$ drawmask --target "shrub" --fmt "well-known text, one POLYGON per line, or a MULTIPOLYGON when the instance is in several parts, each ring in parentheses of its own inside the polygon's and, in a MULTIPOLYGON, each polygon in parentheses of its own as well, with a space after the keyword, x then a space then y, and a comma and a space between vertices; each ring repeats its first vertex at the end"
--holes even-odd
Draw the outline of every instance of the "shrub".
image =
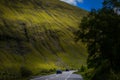
POLYGON ((32 71, 25 67, 21 67, 20 69, 21 77, 25 78, 23 77, 29 77, 33 74, 32 71))
POLYGON ((85 72, 86 68, 86 67, 82 65, 80 69, 81 72, 85 72))

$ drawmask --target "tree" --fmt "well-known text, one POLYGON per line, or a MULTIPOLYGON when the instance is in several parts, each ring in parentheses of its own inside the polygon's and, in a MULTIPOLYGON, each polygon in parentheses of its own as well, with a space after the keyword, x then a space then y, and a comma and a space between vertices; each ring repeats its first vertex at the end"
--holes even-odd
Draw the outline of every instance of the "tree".
MULTIPOLYGON (((120 16, 114 13, 112 8, 110 8, 109 9, 110 3, 109 6, 105 7, 104 7, 100 10, 92 10, 87 17, 84 17, 81 22, 78 32, 76 34, 77 37, 76 38, 77 41, 80 40, 85 43, 87 44, 88 52, 89 54, 87 62, 89 68, 94 68, 96 70, 92 79, 97 80, 101 80, 103 77, 101 78, 96 77, 99 71, 99 75, 101 77, 100 75, 103 75, 104 77, 104 80, 108 80, 107 74, 109 74, 111 69, 116 74, 120 72, 120 39, 120 22, 120 16), (103 73, 102 71, 107 71, 103 73)), ((114 0, 108 0, 112 2, 114 0)))
POLYGON ((117 7, 115 6, 120 6, 120 0, 104 0, 103 5, 103 7, 112 8, 117 7))

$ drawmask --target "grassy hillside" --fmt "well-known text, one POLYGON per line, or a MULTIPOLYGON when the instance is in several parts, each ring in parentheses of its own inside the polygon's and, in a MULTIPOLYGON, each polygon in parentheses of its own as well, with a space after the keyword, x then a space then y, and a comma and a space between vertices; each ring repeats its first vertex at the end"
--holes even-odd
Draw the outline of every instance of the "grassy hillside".
POLYGON ((83 64, 85 64, 87 55, 86 54, 87 52, 85 46, 81 43, 77 43, 77 45, 74 41, 74 36, 73 34, 76 30, 80 22, 81 18, 87 14, 87 12, 83 10, 70 5, 65 3, 58 0, 0 0, 0 68, 1 72, 4 71, 8 71, 8 72, 12 70, 14 74, 14 69, 16 73, 21 68, 19 67, 24 66, 29 69, 34 73, 36 73, 41 70, 43 69, 64 68, 68 67, 73 68, 77 68, 83 64))

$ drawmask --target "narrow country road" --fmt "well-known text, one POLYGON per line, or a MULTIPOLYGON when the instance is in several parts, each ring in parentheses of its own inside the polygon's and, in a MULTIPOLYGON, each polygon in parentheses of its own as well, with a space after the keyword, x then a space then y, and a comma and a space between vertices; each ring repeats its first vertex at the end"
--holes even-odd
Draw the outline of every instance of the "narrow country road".
POLYGON ((33 79, 29 79, 32 80, 83 80, 82 76, 81 75, 73 74, 75 71, 65 71, 61 74, 54 74, 46 76, 41 77, 37 77, 33 79))

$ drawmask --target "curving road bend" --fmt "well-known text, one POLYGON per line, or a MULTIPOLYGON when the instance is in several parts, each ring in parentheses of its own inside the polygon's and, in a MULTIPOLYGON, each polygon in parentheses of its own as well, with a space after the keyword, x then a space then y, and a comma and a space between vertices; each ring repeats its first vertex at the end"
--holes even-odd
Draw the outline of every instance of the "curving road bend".
POLYGON ((73 74, 75 71, 65 71, 61 74, 54 74, 46 76, 41 77, 37 77, 33 79, 29 79, 32 80, 83 80, 82 76, 81 75, 73 74))

